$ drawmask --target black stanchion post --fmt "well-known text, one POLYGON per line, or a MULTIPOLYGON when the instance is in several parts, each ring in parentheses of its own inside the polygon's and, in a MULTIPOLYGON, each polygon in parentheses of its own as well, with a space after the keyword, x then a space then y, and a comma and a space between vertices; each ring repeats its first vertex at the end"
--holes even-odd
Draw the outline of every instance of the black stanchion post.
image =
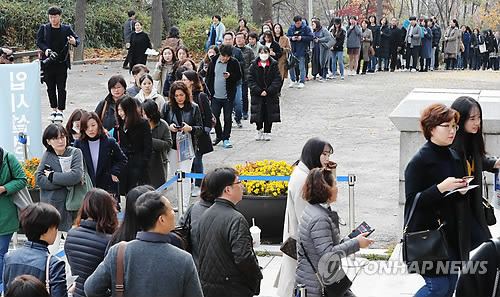
MULTIPOLYGON (((348 175, 349 195, 349 224, 350 230, 354 230, 356 228, 355 221, 355 207, 354 190, 354 186, 356 181, 356 177, 353 173, 348 175)), ((353 254, 352 256, 353 260, 355 258, 355 254, 353 254)))
POLYGON ((180 218, 182 217, 184 212, 183 205, 183 189, 182 185, 184 177, 184 172, 180 169, 176 171, 177 176, 178 175, 177 184, 177 188, 178 208, 178 217, 180 218))

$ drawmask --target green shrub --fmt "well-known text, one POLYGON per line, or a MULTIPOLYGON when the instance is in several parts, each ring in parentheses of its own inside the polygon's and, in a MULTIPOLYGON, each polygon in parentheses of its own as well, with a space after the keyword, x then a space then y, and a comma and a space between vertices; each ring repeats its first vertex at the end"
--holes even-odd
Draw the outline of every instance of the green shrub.
MULTIPOLYGON (((8 44, 12 46, 17 46, 28 49, 36 49, 36 35, 40 25, 48 23, 47 9, 53 5, 57 5, 61 7, 63 11, 62 18, 62 23, 71 25, 74 30, 75 4, 75 0, 37 0, 33 1, 23 0, 10 0, 0 2, 0 44, 8 44)), ((86 13, 86 47, 106 48, 123 46, 123 23, 128 19, 127 12, 130 8, 136 10, 136 18, 144 22, 144 31, 149 32, 151 18, 148 16, 147 7, 142 5, 134 1, 126 0, 94 0, 88 1, 86 13)))
MULTIPOLYGON (((180 30, 182 39, 185 46, 198 57, 204 54, 206 50, 206 43, 208 39, 206 32, 206 30, 210 30, 210 28, 212 21, 210 16, 200 18, 196 18, 182 23, 178 26, 180 30)), ((232 30, 234 31, 239 27, 238 22, 239 18, 232 16, 223 16, 222 19, 222 23, 225 25, 226 31, 232 30)), ((252 30, 256 30, 257 26, 249 22, 247 26, 252 30)))

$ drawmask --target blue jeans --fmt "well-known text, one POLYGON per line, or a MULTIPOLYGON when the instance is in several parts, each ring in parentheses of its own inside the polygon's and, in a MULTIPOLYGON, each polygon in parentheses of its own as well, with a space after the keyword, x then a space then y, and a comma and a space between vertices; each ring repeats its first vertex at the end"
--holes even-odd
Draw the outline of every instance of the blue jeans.
MULTIPOLYGON (((202 174, 203 172, 203 162, 202 157, 203 159, 203 154, 201 154, 197 151, 193 160, 193 162, 191 172, 194 173, 198 173, 202 174)), ((199 186, 200 188, 202 179, 195 179, 195 186, 199 186)))
MULTIPOLYGON (((305 63, 305 56, 301 56, 296 58, 300 59, 299 60, 300 78, 300 83, 305 83, 306 72, 305 63)), ((290 78, 292 82, 296 82, 297 80, 294 67, 293 68, 289 70, 290 78)))
POLYGON ((214 97, 211 102, 212 111, 217 121, 215 128, 216 133, 216 137, 222 140, 227 140, 230 138, 232 122, 231 115, 232 117, 233 102, 227 99, 219 99, 214 97), (220 115, 223 108, 224 122, 224 128, 222 131, 222 127, 220 119, 220 115))
POLYGON ((12 233, 10 234, 0 236, 0 284, 2 284, 3 274, 3 265, 4 255, 8 252, 9 244, 13 234, 12 233))
POLYGON ((462 61, 463 63, 462 59, 462 55, 460 53, 457 57, 457 64, 456 68, 458 69, 462 69, 463 64, 462 61))
POLYGON ((448 275, 429 277, 423 276, 426 283, 423 287, 418 290, 414 297, 434 296, 439 297, 450 297, 453 295, 458 277, 458 274, 448 274, 448 275))
POLYGON ((376 70, 377 62, 377 57, 375 56, 371 56, 370 58, 370 62, 368 66, 368 70, 376 71, 374 70, 376 70))
POLYGON ((342 78, 344 75, 344 67, 343 56, 344 52, 342 51, 331 51, 332 65, 332 73, 335 78, 337 67, 337 61, 339 65, 340 74, 342 78))
POLYGON ((235 117, 235 121, 237 122, 241 121, 242 117, 242 85, 241 80, 240 80, 237 85, 236 96, 235 95, 234 105, 235 117))
POLYGON ((378 68, 381 68, 382 64, 383 61, 384 66, 384 70, 385 70, 389 69, 389 65, 388 60, 387 58, 379 58, 378 61, 378 68))

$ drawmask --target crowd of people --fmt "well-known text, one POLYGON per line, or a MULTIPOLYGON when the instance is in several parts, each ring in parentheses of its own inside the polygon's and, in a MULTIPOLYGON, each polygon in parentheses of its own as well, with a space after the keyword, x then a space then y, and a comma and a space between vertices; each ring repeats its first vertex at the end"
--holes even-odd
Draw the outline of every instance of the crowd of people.
MULTIPOLYGON (((176 230, 173 209, 168 199, 155 189, 165 183, 169 175, 177 171, 204 173, 203 157, 222 141, 223 148, 232 148, 230 140, 233 120, 239 128, 246 119, 256 124, 256 140, 270 141, 273 123, 280 122, 280 97, 285 78, 290 77, 290 87, 304 88, 312 64, 311 76, 322 82, 344 76, 343 56, 345 46, 349 57, 349 75, 401 68, 410 71, 438 70, 442 50, 446 69, 489 68, 498 70, 499 33, 473 31, 453 20, 443 35, 436 19, 410 17, 408 23, 400 29, 395 19, 382 18, 378 24, 374 15, 359 23, 353 16, 345 28, 340 18, 334 18, 328 27, 315 17, 310 28, 302 17, 296 16, 286 32, 280 23, 265 22, 260 33, 250 31, 244 18, 234 31, 226 31, 220 15, 215 15, 208 36, 206 57, 198 64, 190 56, 176 27, 171 28, 157 63, 151 71, 146 65, 146 49, 153 47, 132 10, 124 26, 125 40, 129 51, 123 67, 129 69, 134 81, 130 87, 122 75, 113 75, 107 82, 108 95, 97 104, 94 111, 74 110, 63 127, 66 73, 70 66, 67 45, 78 46, 79 40, 69 26, 61 25, 61 9, 53 6, 48 12, 50 23, 40 27, 37 41, 48 59, 51 51, 62 52, 44 70, 54 121, 43 131, 42 142, 46 149, 35 175, 41 201, 25 208, 20 216, 11 198, 24 188, 28 180, 20 164, 13 155, 0 149, 0 274, 6 296, 66 296, 69 290, 75 296, 119 295, 140 296, 251 296, 259 294, 262 275, 253 247, 248 223, 235 207, 242 198, 243 188, 236 171, 231 168, 219 168, 209 171, 203 180, 182 179, 184 216, 179 220, 183 230, 176 230), (64 247, 72 274, 78 276, 74 285, 67 289, 65 263, 55 256, 62 238, 66 239, 64 247), (28 239, 23 248, 7 253, 12 234, 19 229, 20 223, 28 239), (93 189, 83 193, 78 208, 70 207, 68 197, 74 198, 83 184, 93 189), (116 214, 120 209, 120 196, 126 196, 124 220, 119 224, 116 214), (191 196, 200 196, 200 201, 191 204, 191 196), (209 136, 213 128, 216 139, 209 136)), ((500 169, 500 161, 486 154, 482 132, 482 110, 478 102, 469 97, 460 97, 449 107, 438 104, 431 105, 423 112, 420 123, 427 142, 409 163, 405 171, 406 208, 414 207, 413 219, 405 217, 406 233, 439 228, 442 221, 449 257, 440 261, 469 260, 469 252, 491 238, 482 202, 482 172, 500 169), (477 189, 444 195, 469 183, 480 185, 477 189), (475 176, 467 182, 462 176, 475 176)), ((364 233, 352 238, 341 238, 338 213, 329 206, 338 199, 332 144, 319 137, 307 141, 290 179, 282 242, 297 241, 297 255, 284 254, 277 281, 279 296, 291 296, 297 284, 305 285, 309 296, 321 296, 326 287, 317 273, 319 259, 329 252, 347 256, 373 243, 364 233)), ((466 287, 456 274, 416 268, 426 283, 415 296, 450 296, 466 287)), ((348 287, 337 295, 355 296, 348 287)))

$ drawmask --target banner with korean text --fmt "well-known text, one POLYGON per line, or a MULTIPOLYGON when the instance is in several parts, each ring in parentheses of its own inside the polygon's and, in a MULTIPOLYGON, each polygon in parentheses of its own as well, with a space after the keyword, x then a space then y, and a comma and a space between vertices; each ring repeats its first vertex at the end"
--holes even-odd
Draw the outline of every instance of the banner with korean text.
POLYGON ((41 118, 40 89, 40 66, 38 60, 32 63, 18 64, 0 64, 0 100, 1 104, 0 109, 0 145, 3 149, 16 155, 19 160, 24 160, 25 152, 23 142, 27 142, 27 156, 30 160, 33 157, 40 158, 43 152, 41 118))

